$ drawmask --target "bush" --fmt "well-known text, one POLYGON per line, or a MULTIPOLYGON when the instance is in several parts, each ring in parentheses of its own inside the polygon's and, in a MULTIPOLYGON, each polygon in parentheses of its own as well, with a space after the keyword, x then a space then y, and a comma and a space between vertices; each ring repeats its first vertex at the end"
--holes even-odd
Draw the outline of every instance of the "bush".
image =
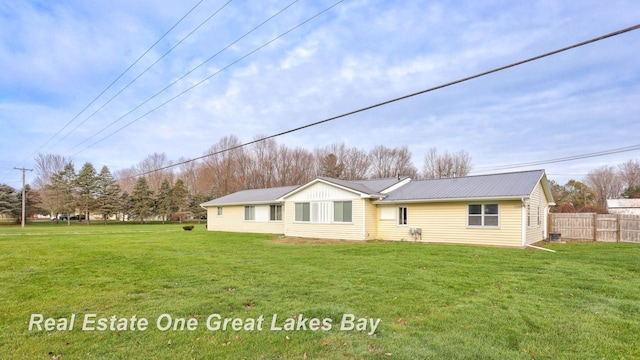
POLYGON ((184 227, 183 225, 183 230, 187 231, 191 231, 194 227, 193 225, 185 225, 184 227))

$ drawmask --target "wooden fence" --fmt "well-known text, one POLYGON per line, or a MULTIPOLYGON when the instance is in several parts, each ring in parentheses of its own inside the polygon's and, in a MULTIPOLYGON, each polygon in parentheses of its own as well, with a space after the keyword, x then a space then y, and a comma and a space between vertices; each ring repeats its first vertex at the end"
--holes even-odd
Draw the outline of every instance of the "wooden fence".
POLYGON ((627 242, 640 243, 640 215, 612 214, 578 213, 551 213, 549 221, 549 233, 560 233, 563 239, 589 240, 603 242, 627 242))

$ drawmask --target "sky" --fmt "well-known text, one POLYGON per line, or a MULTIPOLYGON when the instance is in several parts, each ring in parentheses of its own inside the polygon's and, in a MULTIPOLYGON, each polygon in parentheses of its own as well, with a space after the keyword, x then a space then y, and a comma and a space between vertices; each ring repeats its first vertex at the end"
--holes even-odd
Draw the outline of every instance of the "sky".
MULTIPOLYGON (((77 169, 89 161, 98 169, 106 164, 112 172, 133 166, 152 153, 164 153, 172 160, 200 157, 221 138, 234 135, 247 142, 408 95, 640 24, 640 4, 636 0, 586 1, 484 1, 256 0, 252 1, 204 0, 0 1, 0 181, 21 189, 21 172, 14 167, 34 168, 37 153, 62 155, 73 161, 77 169)), ((562 184, 603 166, 615 166, 640 157, 640 30, 635 30, 545 58, 277 137, 276 143, 310 150, 340 142, 367 151, 377 145, 392 147, 408 146, 415 166, 421 171, 426 151, 435 147, 440 153, 464 150, 472 157, 473 174, 545 168, 548 178, 562 184), (626 148, 634 150, 576 160, 516 167, 511 166, 626 148)), ((36 174, 27 172, 28 183, 36 174)))

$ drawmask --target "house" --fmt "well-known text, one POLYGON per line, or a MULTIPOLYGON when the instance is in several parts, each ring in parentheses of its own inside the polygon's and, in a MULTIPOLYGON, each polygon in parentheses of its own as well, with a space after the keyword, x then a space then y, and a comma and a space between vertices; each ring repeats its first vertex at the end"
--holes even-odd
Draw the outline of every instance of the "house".
POLYGON ((320 177, 300 186, 240 191, 202 204, 208 211, 207 229, 217 231, 271 233, 294 237, 323 238, 351 240, 382 240, 491 245, 521 247, 547 238, 547 217, 550 206, 554 205, 544 170, 536 170, 498 174, 415 181, 404 177, 386 179, 349 181, 320 177))
POLYGON ((640 199, 607 199, 606 204, 608 212, 614 214, 636 215, 640 215, 640 199))

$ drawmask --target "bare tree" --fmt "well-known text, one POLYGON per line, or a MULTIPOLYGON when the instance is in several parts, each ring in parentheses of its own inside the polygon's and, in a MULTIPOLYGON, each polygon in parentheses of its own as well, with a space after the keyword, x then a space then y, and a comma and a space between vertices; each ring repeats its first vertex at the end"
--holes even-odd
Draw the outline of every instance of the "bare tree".
POLYGON ((345 164, 345 168, 343 172, 344 178, 347 180, 358 180, 365 179, 368 171, 371 165, 370 156, 365 151, 355 148, 348 149, 343 159, 343 163, 345 164))
POLYGON ((640 163, 636 160, 630 160, 618 166, 620 178, 623 184, 627 189, 637 187, 635 186, 640 186, 640 163))
POLYGON ((154 193, 159 189, 164 179, 168 179, 169 183, 174 183, 174 174, 172 168, 166 168, 170 166, 174 163, 169 159, 165 153, 153 153, 136 165, 136 170, 141 174, 145 174, 150 190, 154 193))
POLYGON ((53 198, 54 194, 50 190, 49 185, 51 185, 51 179, 52 175, 62 171, 68 162, 64 156, 52 154, 45 154, 39 153, 35 159, 35 167, 36 177, 33 182, 34 190, 40 194, 42 201, 42 207, 49 210, 52 215, 56 215, 54 213, 55 202, 53 198))
POLYGON ((187 189, 190 194, 195 194, 199 192, 198 186, 199 174, 198 170, 199 164, 195 161, 188 161, 188 159, 182 157, 178 159, 178 163, 181 163, 178 167, 178 172, 177 177, 183 179, 185 185, 187 189))
POLYGON ((605 165, 588 173, 585 179, 585 183, 595 192, 596 205, 601 209, 606 209, 606 200, 610 198, 616 198, 620 196, 622 192, 622 184, 620 180, 620 176, 616 172, 614 167, 605 165))
POLYGON ((314 176, 314 157, 312 153, 305 149, 298 147, 288 152, 287 158, 291 165, 285 178, 282 182, 283 186, 292 185, 301 185, 311 180, 314 176))
POLYGON ((430 148, 429 152, 425 155, 422 177, 426 179, 436 179, 460 176, 467 176, 472 167, 471 162, 471 158, 468 153, 462 150, 456 153, 450 154, 448 151, 443 154, 438 154, 437 148, 430 148))
MULTIPOLYGON (((252 144, 250 161, 247 163, 249 172, 248 182, 246 185, 247 188, 267 188, 275 186, 276 180, 276 167, 274 166, 278 157, 279 148, 275 139, 266 139, 252 144)), ((256 140, 266 137, 263 135, 258 135, 253 139, 256 140)))
MULTIPOLYGON (((340 142, 321 148, 314 149, 315 163, 316 167, 314 172, 316 176, 326 176, 327 162, 331 156, 335 156, 335 165, 340 168, 339 178, 347 180, 357 180, 366 178, 369 168, 371 164, 369 155, 365 151, 355 148, 348 148, 344 142, 340 142)), ((335 173, 332 177, 336 177, 335 173)))
POLYGON ((388 178, 398 176, 406 176, 414 178, 417 177, 417 170, 411 160, 411 154, 406 145, 399 148, 388 148, 382 145, 377 145, 370 151, 369 155, 371 160, 370 177, 375 178, 388 178))
POLYGON ((248 171, 246 167, 249 161, 238 138, 234 136, 223 137, 218 143, 211 146, 207 152, 210 155, 204 159, 204 163, 209 167, 212 178, 212 191, 218 196, 223 196, 241 190, 246 189, 246 182, 248 171))
POLYGON ((128 193, 126 194, 131 194, 137 181, 137 170, 134 168, 127 168, 125 169, 121 169, 113 172, 113 175, 122 191, 128 193))

